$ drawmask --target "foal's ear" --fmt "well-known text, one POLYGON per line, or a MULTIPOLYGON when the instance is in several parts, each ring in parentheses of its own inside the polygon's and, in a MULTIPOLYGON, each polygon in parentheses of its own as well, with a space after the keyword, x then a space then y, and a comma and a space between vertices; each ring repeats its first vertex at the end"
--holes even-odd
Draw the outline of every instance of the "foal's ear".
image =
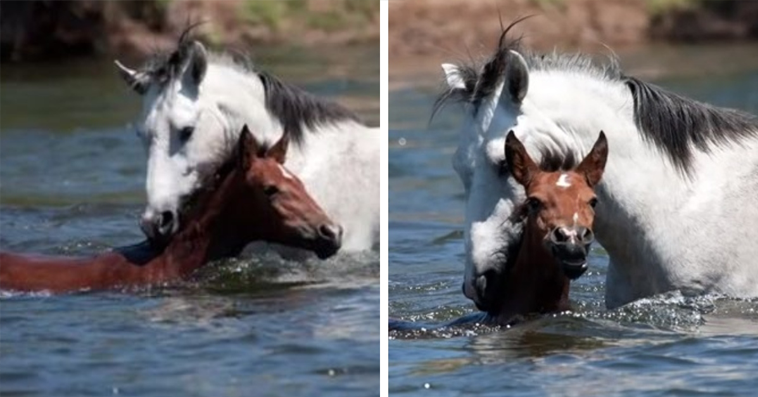
POLYGON ((255 138, 246 125, 245 125, 241 131, 237 146, 237 161, 238 167, 241 171, 245 172, 249 169, 251 164, 256 158, 260 146, 255 138))
POLYGON ((286 154, 288 149, 289 139, 289 134, 285 131, 282 135, 278 142, 266 152, 266 157, 270 157, 275 159, 279 164, 284 164, 286 158, 286 154))
POLYGON ((113 60, 118 70, 120 76, 126 83, 129 87, 142 96, 146 92, 149 87, 150 79, 145 73, 136 71, 129 68, 124 65, 118 60, 113 60))
POLYGON ((584 175, 589 185, 594 186, 599 183, 602 177, 606 163, 608 154, 608 145, 606 137, 602 130, 592 149, 577 167, 575 171, 584 175))
POLYGON ((505 146, 505 155, 508 168, 517 182, 526 187, 534 176, 539 170, 537 164, 530 157, 521 141, 516 138, 515 133, 511 130, 506 137, 505 146))

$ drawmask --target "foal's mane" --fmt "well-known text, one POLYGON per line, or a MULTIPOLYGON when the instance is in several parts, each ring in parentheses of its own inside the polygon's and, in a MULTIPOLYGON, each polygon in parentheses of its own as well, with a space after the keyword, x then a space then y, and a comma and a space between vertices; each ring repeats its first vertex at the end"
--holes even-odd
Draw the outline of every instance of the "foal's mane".
POLYGON ((502 81, 507 64, 513 58, 509 50, 514 50, 523 56, 530 71, 549 71, 553 70, 583 74, 608 82, 624 84, 630 91, 634 101, 634 121, 643 138, 667 155, 677 169, 685 175, 691 171, 693 150, 697 149, 707 153, 715 146, 738 143, 747 138, 758 139, 758 117, 742 111, 717 107, 684 97, 655 85, 624 74, 615 56, 609 56, 607 62, 597 63, 590 56, 580 53, 560 53, 555 51, 543 55, 521 47, 521 37, 512 38, 508 34, 511 28, 526 18, 520 18, 503 29, 495 52, 482 62, 473 60, 458 65, 458 72, 465 88, 446 88, 438 97, 433 105, 432 118, 446 103, 464 103, 472 105, 475 113, 484 99, 490 98, 502 81))
MULTIPOLYGON (((343 106, 328 99, 320 98, 278 78, 268 72, 256 70, 248 60, 246 54, 235 51, 230 52, 208 53, 208 59, 209 63, 225 65, 240 72, 260 79, 265 91, 265 104, 268 111, 278 119, 284 130, 288 132, 292 141, 298 144, 302 143, 304 136, 304 126, 313 131, 316 126, 343 121, 354 121, 361 124, 360 118, 355 113, 343 106)), ((185 60, 191 53, 193 40, 190 36, 190 32, 200 24, 194 24, 183 30, 175 49, 166 51, 157 51, 152 54, 139 71, 145 73, 154 81, 162 86, 175 79, 179 76, 185 60)))

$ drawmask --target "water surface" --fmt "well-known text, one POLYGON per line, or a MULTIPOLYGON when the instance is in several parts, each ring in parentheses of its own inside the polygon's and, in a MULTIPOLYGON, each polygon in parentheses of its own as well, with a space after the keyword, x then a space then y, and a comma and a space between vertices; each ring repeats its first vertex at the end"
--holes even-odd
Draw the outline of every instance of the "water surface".
MULTIPOLYGON (((647 395, 754 395, 758 382, 754 374, 758 371, 758 302, 728 300, 713 296, 686 299, 676 292, 636 302, 613 311, 605 310, 603 296, 608 257, 598 245, 591 254, 589 271, 571 286, 571 298, 575 311, 547 317, 508 329, 480 326, 392 333, 389 348, 389 386, 391 395, 424 395, 447 396, 472 395, 511 396, 566 395, 570 396, 647 395)), ((461 294, 463 275, 463 189, 451 165, 462 115, 454 106, 445 109, 427 126, 436 92, 432 83, 423 80, 402 85, 390 92, 389 213, 389 317, 435 325, 476 311, 472 303, 461 294)), ((758 62, 737 67, 719 68, 719 56, 729 49, 670 49, 671 53, 685 54, 698 50, 702 73, 696 73, 691 65, 661 65, 661 48, 628 55, 635 65, 633 71, 664 70, 666 74, 655 82, 686 95, 715 104, 743 109, 758 115, 758 62)), ((758 59, 758 47, 741 47, 745 58, 758 59)))
MULTIPOLYGON (((0 300, 0 395, 50 396, 125 395, 153 396, 264 395, 300 396, 329 395, 379 395, 379 257, 376 251, 359 254, 340 254, 326 261, 289 262, 272 253, 250 248, 239 258, 220 262, 202 270, 193 282, 170 288, 155 288, 137 293, 86 293, 57 296, 4 294, 0 300)), ((110 61, 85 60, 44 64, 3 65, 0 104, 0 250, 50 254, 89 255, 111 247, 136 243, 143 238, 136 223, 144 202, 145 154, 131 124, 140 110, 139 98, 121 83, 110 61)), ((337 100, 355 110, 371 125, 378 125, 378 48, 371 46, 318 52, 292 49, 258 50, 253 59, 266 69, 317 94, 337 100)))

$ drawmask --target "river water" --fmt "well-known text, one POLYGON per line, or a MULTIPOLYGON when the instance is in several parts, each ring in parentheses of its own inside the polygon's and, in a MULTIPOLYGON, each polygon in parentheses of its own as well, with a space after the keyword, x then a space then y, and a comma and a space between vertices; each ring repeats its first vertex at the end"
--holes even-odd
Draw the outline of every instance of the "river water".
MULTIPOLYGON (((478 327, 391 333, 389 348, 389 386, 391 395, 424 395, 447 396, 472 395, 511 396, 565 395, 570 396, 649 395, 653 396, 754 395, 758 385, 758 302, 731 300, 713 296, 686 298, 675 292, 643 300, 609 312, 604 307, 604 286, 608 257, 598 245, 591 254, 589 271, 572 285, 570 296, 575 309, 572 313, 547 316, 509 329, 478 327)), ((394 84, 390 93, 389 178, 389 317, 426 324, 438 324, 475 311, 473 304, 461 294, 463 251, 462 232, 464 201, 462 186, 451 165, 462 115, 453 106, 441 111, 431 124, 427 124, 442 72, 433 70, 433 81, 421 77, 394 84)), ((758 48, 751 46, 725 49, 692 47, 653 49, 622 55, 622 64, 631 64, 630 72, 654 77, 655 82, 683 94, 718 105, 736 107, 758 115, 758 48)))
MULTIPOLYGON (((141 396, 276 395, 288 396, 343 395, 379 395, 379 251, 339 255, 326 261, 290 262, 274 254, 247 251, 240 258, 219 262, 202 270, 198 281, 171 288, 157 288, 135 293, 86 293, 57 296, 4 294, 0 300, 0 395, 49 396, 137 395, 141 396)), ((89 255, 111 247, 133 244, 143 239, 136 222, 144 202, 145 154, 130 122, 137 117, 141 101, 121 83, 110 61, 85 60, 28 65, 2 65, 0 105, 0 250, 63 255, 89 255)), ((358 112, 370 125, 379 125, 379 54, 377 46, 333 50, 257 49, 254 60, 266 69, 317 94, 336 99, 358 112)))

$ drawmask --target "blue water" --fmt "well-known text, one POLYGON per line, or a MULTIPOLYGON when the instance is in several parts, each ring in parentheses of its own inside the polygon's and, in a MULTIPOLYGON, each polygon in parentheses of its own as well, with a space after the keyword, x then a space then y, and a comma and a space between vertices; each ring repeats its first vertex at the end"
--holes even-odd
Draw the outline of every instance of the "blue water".
MULTIPOLYGON (((738 301, 715 297, 685 298, 675 292, 639 301, 613 311, 606 311, 603 298, 608 255, 597 245, 590 256, 590 270, 572 285, 570 296, 575 309, 570 313, 548 316, 509 329, 480 327, 391 333, 389 348, 389 387, 391 395, 592 396, 635 396, 756 395, 758 380, 758 302, 738 301)), ((427 124, 439 82, 414 78, 390 92, 389 213, 389 316, 393 318, 435 325, 477 311, 461 292, 463 276, 463 189, 450 164, 463 114, 452 106, 442 111, 431 125, 427 124)), ((716 57, 710 65, 703 65, 703 70, 716 70, 720 73, 677 72, 673 64, 665 77, 655 82, 686 95, 720 105, 740 108, 758 115, 758 63, 738 70, 724 71, 716 57)), ((744 54, 758 55, 758 47, 746 47, 744 54)), ((648 70, 644 60, 636 62, 640 70, 648 70)), ((651 56, 649 63, 661 58, 651 56)), ((667 68, 658 64, 650 68, 667 68)))
MULTIPOLYGON (((379 395, 379 253, 342 254, 325 261, 289 262, 270 252, 250 249, 237 259, 218 262, 202 270, 195 281, 171 288, 156 288, 136 293, 86 293, 57 296, 3 295, 0 299, 0 395, 37 396, 100 396, 104 395, 173 396, 269 395, 274 396, 379 395)), ((85 256, 111 247, 136 243, 143 238, 136 221, 144 203, 145 154, 131 124, 141 108, 138 97, 122 85, 110 61, 85 60, 50 64, 2 65, 0 95, 0 250, 85 256)), ((379 74, 378 49, 372 46, 325 51, 256 51, 255 58, 264 68, 317 94, 333 98, 356 110, 371 126, 378 123, 379 74)))

